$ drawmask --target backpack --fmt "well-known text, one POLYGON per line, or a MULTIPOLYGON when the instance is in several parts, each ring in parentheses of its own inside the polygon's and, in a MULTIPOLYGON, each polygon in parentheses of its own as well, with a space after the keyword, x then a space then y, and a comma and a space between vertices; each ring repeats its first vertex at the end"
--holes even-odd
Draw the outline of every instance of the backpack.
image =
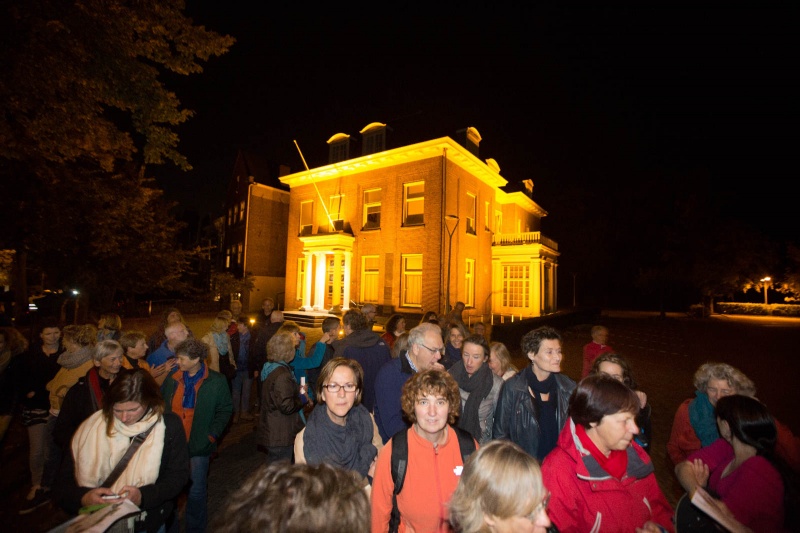
MULTIPOLYGON (((392 508, 388 532, 395 533, 398 531, 400 522, 400 513, 397 504, 397 496, 401 491, 403 487, 408 461, 408 438, 407 433, 410 429, 406 429, 397 433, 392 439, 391 464, 391 473, 394 484, 394 489, 392 497, 392 508)), ((465 464, 470 455, 476 450, 475 441, 470 433, 458 427, 450 426, 456 433, 461 454, 462 460, 465 464)))

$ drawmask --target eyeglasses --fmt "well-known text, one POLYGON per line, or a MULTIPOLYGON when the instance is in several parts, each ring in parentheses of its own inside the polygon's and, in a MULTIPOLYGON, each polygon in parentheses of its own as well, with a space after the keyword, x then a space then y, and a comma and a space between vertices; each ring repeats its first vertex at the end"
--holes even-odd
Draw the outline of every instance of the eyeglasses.
POLYGON ((542 512, 546 512, 551 496, 549 492, 544 498, 534 509, 530 514, 525 517, 532 522, 535 522, 542 512))
POLYGON ((323 386, 327 391, 334 394, 339 392, 340 389, 344 389, 345 393, 354 393, 357 389, 357 385, 352 383, 347 383, 342 385, 335 383, 330 383, 323 386))
POLYGON ((437 353, 437 352, 442 355, 444 355, 445 351, 444 347, 436 349, 430 348, 423 344, 419 344, 428 350, 432 353, 437 353))

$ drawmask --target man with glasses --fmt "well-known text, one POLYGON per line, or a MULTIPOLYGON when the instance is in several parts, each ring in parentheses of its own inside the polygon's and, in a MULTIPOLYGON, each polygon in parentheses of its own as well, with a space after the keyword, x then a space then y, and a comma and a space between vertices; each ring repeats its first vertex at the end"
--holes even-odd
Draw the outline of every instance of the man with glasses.
POLYGON ((388 441, 395 433, 408 427, 403 418, 400 398, 403 386, 412 374, 433 368, 444 370, 443 366, 438 362, 445 350, 440 327, 431 323, 423 323, 409 331, 408 342, 408 350, 397 358, 389 361, 382 366, 375 379, 375 402, 374 417, 384 443, 388 441))

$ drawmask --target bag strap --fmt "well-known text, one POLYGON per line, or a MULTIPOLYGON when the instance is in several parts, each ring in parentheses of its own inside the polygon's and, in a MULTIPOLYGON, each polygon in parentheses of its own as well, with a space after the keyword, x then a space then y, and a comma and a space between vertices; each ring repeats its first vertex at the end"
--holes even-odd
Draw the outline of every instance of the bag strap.
POLYGON ((123 456, 109 475, 101 486, 104 488, 110 488, 117 480, 124 471, 132 457, 141 445, 146 439, 155 426, 154 423, 150 428, 134 437, 130 445, 123 456))

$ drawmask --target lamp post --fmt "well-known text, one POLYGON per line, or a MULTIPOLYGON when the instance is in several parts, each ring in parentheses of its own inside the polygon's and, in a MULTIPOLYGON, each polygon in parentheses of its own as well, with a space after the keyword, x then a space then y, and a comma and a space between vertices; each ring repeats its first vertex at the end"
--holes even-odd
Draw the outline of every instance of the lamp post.
POLYGON ((767 283, 771 281, 771 277, 765 277, 760 280, 762 284, 764 293, 764 305, 768 305, 767 283))
POLYGON ((452 239, 459 222, 459 217, 451 214, 445 216, 445 226, 448 232, 449 238, 448 252, 447 275, 446 301, 445 306, 445 311, 446 313, 450 311, 450 307, 449 303, 450 299, 450 288, 451 266, 452 239), (455 220, 452 230, 451 230, 447 222, 455 220))

